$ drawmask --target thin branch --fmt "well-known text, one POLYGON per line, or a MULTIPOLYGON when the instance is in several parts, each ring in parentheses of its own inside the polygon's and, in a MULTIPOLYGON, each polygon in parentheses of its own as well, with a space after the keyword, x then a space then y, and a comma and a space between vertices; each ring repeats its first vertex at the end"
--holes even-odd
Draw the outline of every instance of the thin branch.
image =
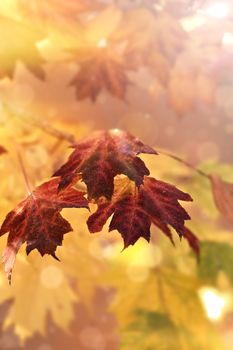
POLYGON ((52 126, 48 123, 44 121, 40 121, 32 115, 26 114, 25 115, 25 111, 20 108, 13 108, 6 103, 4 103, 3 106, 9 116, 14 117, 20 118, 20 120, 28 121, 31 125, 36 127, 40 129, 44 132, 60 140, 64 140, 72 144, 76 142, 75 136, 69 133, 63 131, 52 126))
POLYGON ((28 194, 29 195, 33 194, 32 193, 32 190, 30 182, 25 168, 23 160, 18 147, 19 146, 15 145, 16 152, 20 167, 22 172, 26 187, 28 194))
POLYGON ((74 135, 71 134, 60 130, 56 128, 55 128, 46 122, 40 122, 36 119, 31 118, 31 124, 39 128, 46 133, 60 140, 64 140, 72 144, 74 144, 76 140, 74 135))
POLYGON ((195 167, 195 166, 179 157, 168 152, 161 150, 158 149, 158 151, 159 153, 168 157, 175 160, 184 165, 193 170, 200 175, 205 178, 210 179, 209 175, 204 172, 201 170, 195 167))

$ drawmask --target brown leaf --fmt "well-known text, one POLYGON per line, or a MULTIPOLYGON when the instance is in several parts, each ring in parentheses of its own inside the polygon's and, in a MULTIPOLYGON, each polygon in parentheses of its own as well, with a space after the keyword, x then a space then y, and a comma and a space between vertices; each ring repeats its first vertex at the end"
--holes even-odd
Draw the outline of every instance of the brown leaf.
POLYGON ((123 100, 125 99, 126 91, 129 82, 128 78, 126 74, 124 65, 118 60, 102 53, 101 54, 80 63, 80 69, 74 78, 71 82, 71 86, 75 86, 77 99, 82 100, 88 98, 95 102, 99 94, 104 90, 108 91, 111 94, 118 98, 123 100))
POLYGON ((38 250, 42 256, 45 254, 50 254, 56 259, 55 253, 57 246, 62 245, 63 235, 73 230, 70 224, 62 217, 60 213, 63 208, 69 208, 73 207, 78 208, 82 207, 87 208, 88 204, 83 192, 80 192, 70 186, 63 191, 57 192, 59 181, 58 179, 53 179, 38 187, 24 200, 17 205, 15 209, 8 213, 0 229, 0 236, 9 232, 7 246, 3 254, 3 261, 5 264, 5 271, 10 281, 13 267, 16 255, 21 245, 25 242, 27 243, 26 249, 27 255, 34 249, 38 250))
POLYGON ((104 196, 110 199, 113 193, 114 183, 114 177, 119 174, 123 174, 127 176, 139 186, 143 183, 143 179, 145 175, 149 175, 149 171, 146 167, 144 163, 137 155, 141 153, 156 154, 155 150, 143 143, 138 139, 126 132, 115 129, 114 130, 98 132, 92 136, 77 143, 74 147, 75 149, 67 161, 59 170, 55 172, 54 176, 61 176, 59 188, 61 189, 70 184, 75 176, 80 173, 82 174, 82 179, 87 186, 88 194, 89 198, 94 199, 104 196))
POLYGON ((210 176, 215 203, 218 209, 223 216, 233 223, 233 184, 223 181, 219 176, 214 174, 210 176))

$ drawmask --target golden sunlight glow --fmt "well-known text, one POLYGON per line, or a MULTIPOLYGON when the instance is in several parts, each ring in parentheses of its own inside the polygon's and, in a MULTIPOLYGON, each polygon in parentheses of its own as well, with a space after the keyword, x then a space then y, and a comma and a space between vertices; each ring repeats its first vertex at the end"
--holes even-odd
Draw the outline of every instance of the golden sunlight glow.
POLYGON ((134 282, 143 282, 149 277, 150 269, 160 266, 162 262, 163 258, 162 252, 161 251, 158 247, 154 246, 147 246, 149 245, 143 243, 136 249, 138 250, 133 251, 129 261, 130 261, 127 268, 127 274, 130 280, 134 282))
POLYGON ((229 14, 229 7, 227 3, 225 2, 218 2, 214 4, 209 6, 210 7, 206 8, 205 12, 207 16, 217 19, 222 19, 226 18, 229 14))
POLYGON ((16 0, 7 0, 3 1, 0 1, 0 10, 1 16, 4 16, 15 19, 16 20, 20 20, 20 16, 18 12, 18 4, 16 0))
POLYGON ((225 32, 222 38, 222 44, 226 47, 233 46, 233 33, 227 32, 225 32))
POLYGON ((46 48, 50 45, 50 40, 47 38, 44 39, 36 43, 36 45, 38 48, 38 49, 42 50, 46 48))
POLYGON ((121 136, 119 135, 123 132, 119 129, 117 128, 113 129, 110 130, 110 131, 112 135, 119 136, 121 136))
POLYGON ((202 302, 208 318, 213 321, 216 321, 221 319, 223 315, 228 300, 227 300, 226 296, 221 295, 217 290, 210 288, 204 288, 200 290, 200 297, 202 302))
POLYGON ((98 49, 99 48, 103 48, 107 47, 108 43, 108 40, 105 38, 101 38, 97 44, 98 49))
POLYGON ((201 15, 197 15, 195 16, 189 17, 185 17, 185 18, 181 20, 181 24, 183 28, 186 32, 190 32, 204 25, 207 21, 206 16, 201 15))

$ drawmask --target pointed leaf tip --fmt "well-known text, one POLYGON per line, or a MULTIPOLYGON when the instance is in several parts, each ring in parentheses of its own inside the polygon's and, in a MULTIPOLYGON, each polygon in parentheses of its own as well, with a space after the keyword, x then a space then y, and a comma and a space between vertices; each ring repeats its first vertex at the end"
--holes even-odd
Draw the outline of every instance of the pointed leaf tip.
POLYGON ((111 200, 114 190, 114 177, 121 174, 125 175, 133 181, 139 186, 143 183, 144 177, 150 173, 145 164, 138 156, 141 153, 156 154, 155 150, 127 132, 117 129, 113 129, 108 131, 102 131, 95 133, 90 137, 76 143, 75 148, 68 160, 62 167, 55 172, 54 176, 60 176, 60 181, 59 188, 64 188, 69 185, 77 174, 82 174, 82 180, 86 185, 89 199, 97 199, 103 196, 111 200))
POLYGON ((17 251, 14 247, 14 246, 11 245, 7 247, 3 253, 2 258, 2 262, 4 265, 4 270, 8 280, 9 284, 10 285, 11 285, 12 273, 15 262, 17 251))
POLYGON ((60 213, 63 208, 88 208, 88 200, 84 197, 85 193, 79 191, 73 188, 72 184, 62 191, 57 193, 59 179, 52 179, 44 183, 36 188, 33 193, 20 203, 6 217, 2 225, 0 232, 2 234, 9 232, 7 246, 3 255, 3 261, 5 264, 5 271, 10 281, 14 264, 16 255, 21 245, 26 241, 26 251, 28 255, 33 249, 37 249, 42 256, 49 254, 58 259, 55 254, 56 248, 62 245, 64 233, 65 234, 73 230, 70 224, 60 213))
MULTIPOLYGON (((112 216, 109 228, 109 231, 118 230, 122 236, 124 243, 124 249, 130 245, 134 245, 140 237, 150 241, 150 228, 152 223, 160 229, 170 240, 174 244, 171 231, 170 226, 174 228, 180 237, 184 236, 185 227, 184 225, 185 221, 191 219, 184 208, 180 205, 179 200, 190 201, 190 196, 179 190, 174 186, 150 177, 145 177, 143 185, 135 192, 135 185, 131 180, 121 178, 116 181, 115 191, 111 201, 103 203, 99 203, 97 211, 88 218, 88 227, 91 232, 100 232, 107 220, 112 216)), ((192 248, 197 250, 197 243, 191 233, 187 232, 186 236, 192 248)))

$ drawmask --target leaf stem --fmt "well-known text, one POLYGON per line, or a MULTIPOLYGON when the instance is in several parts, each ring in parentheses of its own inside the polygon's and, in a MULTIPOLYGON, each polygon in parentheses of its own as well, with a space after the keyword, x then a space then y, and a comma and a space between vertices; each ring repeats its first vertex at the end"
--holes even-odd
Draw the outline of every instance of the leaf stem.
POLYGON ((25 114, 24 110, 20 108, 16 107, 17 108, 12 108, 9 104, 4 102, 3 106, 4 106, 5 109, 7 114, 11 117, 20 117, 20 120, 26 121, 28 124, 28 121, 31 125, 36 127, 40 129, 46 133, 60 140, 64 140, 72 144, 76 142, 75 136, 71 134, 58 129, 52 126, 48 123, 44 121, 40 121, 36 118, 30 114, 25 114))
POLYGON ((16 152, 20 167, 22 172, 26 187, 28 194, 29 195, 33 194, 32 193, 31 185, 25 168, 23 160, 17 145, 16 144, 15 150, 16 148, 16 152))
POLYGON ((203 177, 207 178, 209 181, 210 177, 208 174, 201 170, 195 167, 195 166, 179 157, 168 152, 161 150, 158 149, 158 151, 159 153, 177 161, 182 164, 193 170, 197 173, 203 177))

